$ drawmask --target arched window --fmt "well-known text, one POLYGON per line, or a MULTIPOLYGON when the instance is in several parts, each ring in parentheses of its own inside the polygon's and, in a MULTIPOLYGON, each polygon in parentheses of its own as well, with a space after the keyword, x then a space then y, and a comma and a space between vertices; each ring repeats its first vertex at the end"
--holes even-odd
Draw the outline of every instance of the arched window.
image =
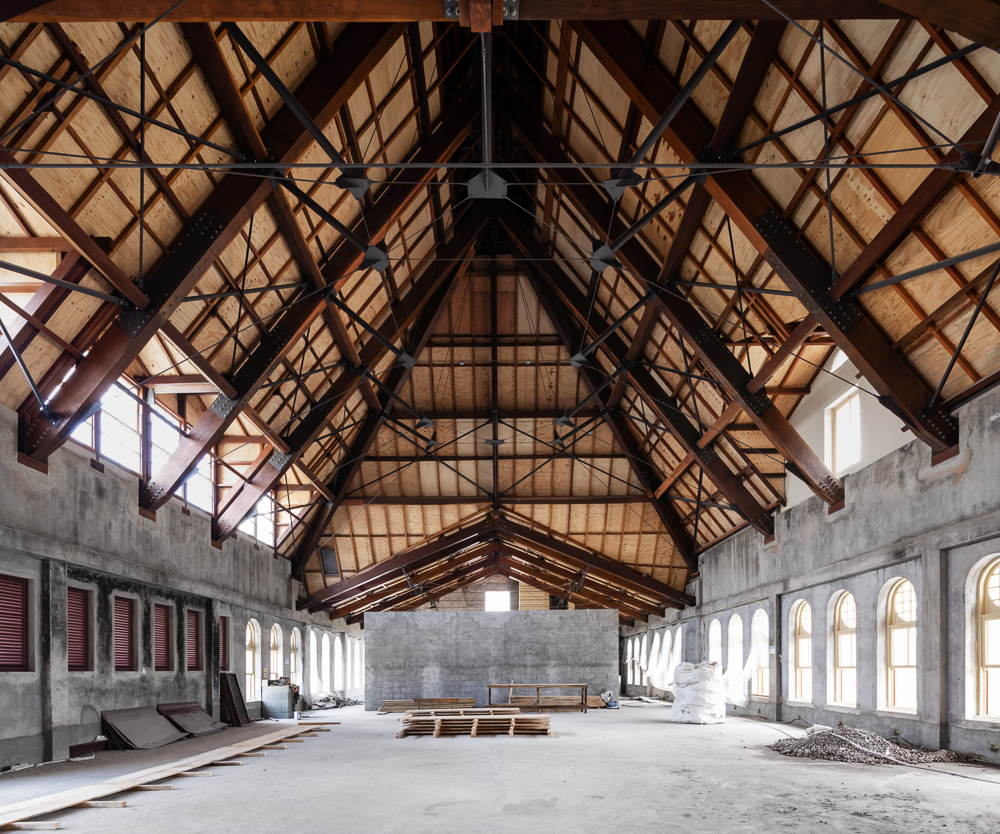
POLYGON ((353 675, 352 664, 353 658, 352 643, 351 639, 345 637, 344 641, 345 645, 344 665, 345 671, 345 690, 350 690, 353 686, 353 675))
POLYGON ((640 644, 639 667, 640 665, 640 681, 642 685, 648 684, 648 666, 649 662, 647 636, 644 634, 641 639, 640 644))
POLYGON ((319 656, 317 636, 315 631, 310 629, 309 634, 309 648, 310 662, 309 667, 310 673, 309 684, 311 692, 316 692, 322 689, 319 670, 319 656))
POLYGON ((655 687, 659 679, 658 676, 660 657, 660 636, 659 632, 654 632, 651 643, 650 655, 647 662, 648 674, 655 687))
POLYGON ((334 640, 334 691, 338 691, 342 692, 344 689, 344 660, 343 639, 341 635, 337 635, 334 640))
POLYGON ((358 647, 359 668, 358 677, 358 686, 363 688, 365 681, 365 646, 364 642, 359 642, 358 647))
POLYGON ((914 587, 909 580, 902 579, 895 584, 890 593, 887 615, 887 638, 888 658, 887 705, 892 708, 910 710, 915 710, 917 706, 917 664, 916 657, 917 603, 914 587))
POLYGON ((663 632, 657 668, 657 674, 662 683, 669 683, 671 679, 670 675, 671 651, 672 651, 671 642, 672 637, 671 632, 668 630, 663 632))
POLYGON ((803 601, 798 604, 795 614, 794 628, 795 650, 795 658, 794 698, 799 700, 812 701, 812 614, 811 607, 807 602, 803 601))
POLYGON ((330 638, 328 634, 324 634, 322 638, 322 644, 320 661, 321 667, 321 686, 323 692, 331 692, 330 681, 330 638))
POLYGON ((362 685, 362 643, 359 639, 355 644, 353 655, 354 655, 354 686, 359 689, 362 685))
POLYGON ((979 636, 979 714, 986 716, 1000 716, 1000 560, 996 560, 983 571, 978 602, 979 636))
POLYGON ((718 619, 713 619, 709 627, 708 654, 708 660, 722 665, 722 633, 721 624, 718 619))
POLYGON ((271 629, 270 638, 269 679, 274 680, 282 676, 282 633, 279 624, 274 624, 271 629))
POLYGON ((298 628, 293 628, 290 635, 289 658, 290 664, 289 673, 290 682, 295 685, 301 687, 300 633, 298 628))
POLYGON ((857 633, 857 611, 855 599, 852 594, 845 592, 839 598, 836 605, 834 617, 834 698, 836 703, 854 707, 857 702, 857 633))
POLYGON ((626 639, 626 656, 625 660, 626 678, 626 684, 633 684, 633 668, 632 664, 633 642, 631 639, 626 639))
POLYGON ((751 656, 755 658, 755 663, 753 679, 752 694, 765 697, 769 695, 769 637, 768 632, 769 626, 767 612, 763 609, 758 609, 753 616, 751 624, 751 656))
POLYGON ((255 619, 250 619, 247 625, 245 639, 245 700, 258 700, 261 695, 258 691, 260 658, 259 654, 260 640, 260 627, 255 619))
POLYGON ((744 662, 743 655, 743 629, 742 620, 739 615, 735 614, 730 618, 728 629, 728 640, 727 669, 731 669, 738 679, 742 674, 744 662))

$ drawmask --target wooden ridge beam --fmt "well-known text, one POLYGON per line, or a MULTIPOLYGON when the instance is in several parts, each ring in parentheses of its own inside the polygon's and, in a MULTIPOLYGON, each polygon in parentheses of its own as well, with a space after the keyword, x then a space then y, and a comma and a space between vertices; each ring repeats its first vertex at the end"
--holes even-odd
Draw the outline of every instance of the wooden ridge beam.
MULTIPOLYGON (((408 496, 388 496, 380 495, 372 497, 348 497, 341 502, 341 506, 409 506, 487 505, 492 504, 492 497, 487 495, 408 496)), ((606 495, 567 495, 561 496, 531 495, 503 495, 500 499, 500 505, 530 504, 543 505, 603 505, 651 503, 655 500, 648 495, 640 494, 606 495)), ((493 458, 481 458, 485 462, 490 462, 493 458)))
MULTIPOLYGON (((101 336, 68 382, 53 396, 49 407, 58 416, 54 423, 45 418, 37 404, 21 412, 23 446, 22 451, 42 461, 63 444, 80 419, 99 403, 101 396, 120 377, 206 271, 236 237, 272 190, 268 180, 235 176, 226 178, 202 205, 195 220, 176 239, 169 252, 146 278, 152 304, 125 310, 101 336)), ((318 124, 325 125, 332 113, 356 91, 368 74, 400 37, 403 26, 375 24, 350 27, 340 38, 342 48, 319 64, 296 91, 301 103, 314 116, 318 124)), ((288 107, 282 107, 271 121, 262 138, 277 160, 291 162, 298 160, 313 140, 288 107)), ((180 478, 161 497, 164 501, 184 479, 180 478)), ((186 476, 202 457, 203 451, 182 476, 186 476)), ((82 247, 84 255, 93 262, 88 247, 82 247)))
MULTIPOLYGON (((198 461, 216 444, 262 384, 266 382, 283 356, 304 334, 327 304, 323 294, 316 294, 305 301, 290 305, 241 365, 234 378, 235 398, 222 398, 205 412, 162 469, 147 486, 143 501, 148 510, 164 504, 197 465, 198 461)), ((434 172, 425 170, 417 174, 407 170, 396 175, 408 185, 390 186, 381 190, 373 208, 355 223, 355 228, 364 234, 371 233, 373 239, 379 239, 399 216, 434 172)), ((429 142, 414 154, 414 159, 431 162, 447 159, 471 129, 476 114, 465 111, 447 117, 429 142)), ((361 263, 362 253, 346 239, 335 250, 322 269, 327 286, 340 288, 361 263)), ((232 528, 228 527, 221 531, 228 535, 232 528)), ((454 237, 447 246, 457 242, 454 237)))
MULTIPOLYGON (((833 301, 829 294, 829 271, 777 211, 766 194, 745 170, 709 175, 705 187, 794 294, 879 393, 881 402, 904 421, 914 434, 938 452, 959 442, 957 425, 940 405, 928 412, 923 409, 930 396, 928 386, 854 300, 833 301)), ((581 39, 630 98, 636 101, 647 118, 657 118, 677 94, 678 84, 657 65, 645 60, 635 48, 635 40, 621 24, 573 23, 581 39)), ((808 485, 830 504, 842 501, 843 488, 822 461, 802 440, 777 409, 768 407, 759 390, 751 395, 745 388, 750 376, 727 351, 701 351, 699 355, 709 366, 721 362, 746 377, 731 392, 788 461, 798 468, 808 485)), ((695 163, 712 135, 709 121, 691 102, 687 103, 665 132, 663 137, 683 161, 695 163)), ((665 313, 678 328, 705 322, 695 311, 681 317, 671 294, 658 295, 665 313)), ((652 274, 631 260, 632 269, 642 275, 652 274)))
MULTIPOLYGON (((438 0, 382 0, 378 3, 360 3, 355 0, 312 0, 306 5, 300 0, 267 0, 236 9, 227 0, 189 0, 164 18, 170 21, 217 21, 235 19, 242 21, 302 20, 340 22, 420 21, 458 22, 445 16, 443 4, 438 0)), ((559 20, 674 19, 683 20, 780 19, 780 14, 759 0, 718 0, 714 3, 694 0, 618 0, 612 3, 591 2, 582 4, 577 0, 521 0, 519 17, 523 20, 559 20)), ((148 0, 138 3, 127 0, 55 0, 36 8, 24 11, 14 19, 21 22, 87 22, 150 21, 164 12, 163 5, 148 0)), ((780 9, 797 20, 829 19, 856 20, 910 18, 917 16, 916 11, 901 0, 891 3, 868 0, 783 0, 780 9)))

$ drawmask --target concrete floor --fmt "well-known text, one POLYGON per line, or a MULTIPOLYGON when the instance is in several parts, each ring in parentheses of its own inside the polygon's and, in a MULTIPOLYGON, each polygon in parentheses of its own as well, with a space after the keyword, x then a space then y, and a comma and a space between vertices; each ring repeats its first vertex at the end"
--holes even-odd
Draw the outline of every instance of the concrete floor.
MULTIPOLYGON (((940 767, 996 784, 894 766, 875 767, 786 758, 765 747, 780 736, 779 726, 740 718, 718 726, 672 725, 669 706, 647 706, 551 716, 558 738, 395 738, 398 716, 367 713, 360 707, 322 713, 343 725, 262 759, 245 759, 241 768, 216 768, 212 779, 175 779, 176 791, 126 794, 127 809, 63 811, 50 817, 63 820, 63 829, 78 832, 166 834, 245 834, 264 831, 354 831, 417 834, 507 834, 616 831, 659 832, 678 824, 709 832, 823 831, 828 832, 996 832, 1000 809, 1000 768, 952 765, 940 767)), ((179 742, 157 751, 101 754, 91 763, 59 765, 0 777, 0 805, 199 753, 211 740, 179 742)), ((271 723, 212 736, 219 745, 275 728, 271 723)))

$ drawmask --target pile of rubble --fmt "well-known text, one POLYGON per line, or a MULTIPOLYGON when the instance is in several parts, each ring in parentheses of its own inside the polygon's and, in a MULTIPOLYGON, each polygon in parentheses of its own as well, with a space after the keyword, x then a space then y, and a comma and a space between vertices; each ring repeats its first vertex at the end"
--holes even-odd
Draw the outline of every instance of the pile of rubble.
POLYGON ((314 700, 311 701, 311 709, 316 710, 322 710, 340 708, 362 704, 362 701, 339 696, 331 693, 318 693, 314 700))
POLYGON ((904 747, 893 743, 870 731, 845 727, 825 729, 810 733, 803 737, 782 739, 770 745, 771 749, 788 756, 867 764, 918 764, 971 761, 971 758, 945 750, 929 750, 913 747, 904 747))

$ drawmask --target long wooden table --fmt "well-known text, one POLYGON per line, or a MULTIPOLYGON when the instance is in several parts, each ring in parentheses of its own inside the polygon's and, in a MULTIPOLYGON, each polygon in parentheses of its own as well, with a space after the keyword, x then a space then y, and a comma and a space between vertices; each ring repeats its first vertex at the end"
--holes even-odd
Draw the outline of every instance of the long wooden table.
POLYGON ((522 684, 514 683, 512 684, 488 684, 488 706, 504 706, 493 702, 492 698, 494 689, 508 690, 512 696, 514 689, 534 689, 536 693, 535 701, 529 705, 519 705, 523 711, 581 711, 585 713, 588 711, 588 684, 522 684), (542 695, 542 689, 576 689, 580 691, 580 703, 564 704, 546 704, 542 695))

